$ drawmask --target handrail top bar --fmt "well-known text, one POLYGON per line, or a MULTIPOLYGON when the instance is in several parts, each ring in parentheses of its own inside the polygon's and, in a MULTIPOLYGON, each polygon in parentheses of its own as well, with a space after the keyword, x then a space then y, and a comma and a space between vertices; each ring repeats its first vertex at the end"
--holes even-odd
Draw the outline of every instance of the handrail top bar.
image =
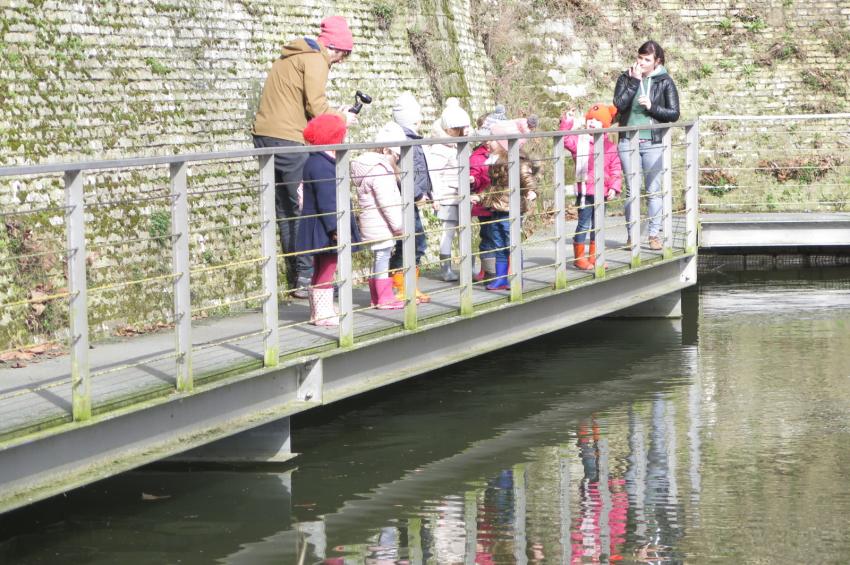
POLYGON ((483 136, 411 139, 392 142, 371 142, 315 146, 311 145, 235 150, 163 156, 91 161, 85 162, 0 167, 0 177, 44 174, 140 167, 188 162, 198 162, 234 159, 267 155, 324 151, 367 150, 388 147, 407 147, 448 143, 476 143, 494 140, 506 140, 540 138, 552 138, 584 134, 633 132, 641 130, 647 130, 690 127, 696 123, 691 121, 626 127, 615 127, 604 129, 586 129, 563 131, 553 131, 483 136))
POLYGON ((834 119, 843 119, 850 118, 850 113, 837 113, 833 114, 808 114, 786 115, 708 115, 699 117, 699 121, 711 120, 712 121, 774 121, 797 120, 834 119))

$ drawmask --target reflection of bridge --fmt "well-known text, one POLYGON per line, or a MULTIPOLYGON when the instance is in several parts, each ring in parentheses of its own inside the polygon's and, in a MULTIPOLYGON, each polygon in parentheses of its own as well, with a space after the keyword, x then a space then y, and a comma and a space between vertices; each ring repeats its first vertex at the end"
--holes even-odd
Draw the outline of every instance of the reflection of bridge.
MULTIPOLYGON (((69 353, 19 370, 0 370, 0 510, 11 509, 85 483, 173 455, 210 460, 277 460, 289 458, 289 415, 346 397, 587 320, 625 310, 627 315, 677 315, 679 290, 696 282, 698 126, 680 123, 665 131, 663 249, 655 252, 639 244, 642 218, 627 227, 620 217, 606 217, 604 202, 596 206, 597 240, 602 241, 597 264, 610 267, 590 273, 574 269, 567 244, 573 232, 566 222, 563 131, 532 134, 544 141, 552 138, 552 190, 556 209, 539 215, 546 220, 531 238, 521 238, 517 135, 509 141, 511 177, 511 280, 508 292, 488 292, 472 280, 474 227, 469 214, 468 160, 474 139, 458 142, 461 195, 458 261, 461 275, 460 283, 431 283, 432 304, 417 304, 413 298, 413 206, 404 206, 404 266, 408 301, 403 312, 370 309, 368 293, 356 287, 348 227, 350 178, 348 164, 353 154, 375 144, 346 145, 338 149, 339 300, 341 319, 338 331, 309 326, 304 305, 280 303, 275 232, 272 149, 132 160, 0 169, 0 176, 26 180, 62 174, 64 203, 39 207, 29 200, 11 215, 54 214, 66 235, 67 287, 3 304, 14 313, 67 299, 69 353), (95 257, 88 250, 109 248, 146 239, 131 231, 104 238, 85 229, 97 214, 109 214, 117 203, 98 199, 86 182, 141 169, 161 173, 168 167, 168 192, 140 198, 150 215, 149 201, 159 199, 168 211, 165 233, 151 235, 168 255, 169 268, 140 273, 114 263, 117 277, 94 285, 97 260, 109 263, 106 251, 95 257), (141 288, 153 282, 164 283, 172 304, 174 332, 138 336, 89 348, 90 303, 126 300, 122 294, 138 290, 140 300, 155 299, 141 288), (219 217, 218 224, 199 230, 191 224, 197 202, 234 189, 229 186, 210 190, 194 181, 206 167, 223 166, 245 172, 253 161, 259 161, 259 181, 248 182, 248 218, 219 217), (258 288, 210 299, 200 282, 211 272, 249 268, 258 288), (217 230, 232 234, 249 230, 233 262, 212 265, 196 235, 217 230), (216 320, 196 319, 207 312, 236 304, 250 307, 242 314, 216 320), (234 442, 215 441, 239 434, 234 442)), ((405 202, 412 203, 412 146, 431 142, 402 142, 402 191, 405 202)), ((613 206, 630 206, 633 218, 640 218, 640 200, 627 200, 613 206)), ((47 252, 8 257, 19 262, 47 252)))

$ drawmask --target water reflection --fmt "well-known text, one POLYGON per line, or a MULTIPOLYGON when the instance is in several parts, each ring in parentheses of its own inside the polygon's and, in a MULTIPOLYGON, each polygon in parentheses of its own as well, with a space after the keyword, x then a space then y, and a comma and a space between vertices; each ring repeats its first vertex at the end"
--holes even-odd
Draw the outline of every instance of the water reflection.
POLYGON ((75 563, 112 562, 118 554, 131 563, 204 563, 451 564, 550 563, 813 562, 840 562, 850 551, 847 531, 850 497, 844 485, 850 466, 850 381, 850 273, 838 272, 820 279, 774 281, 764 274, 701 287, 695 323, 611 320, 599 321, 453 367, 301 419, 294 431, 299 467, 290 474, 234 473, 132 473, 1 519, 0 562, 47 563, 72 559, 75 563))

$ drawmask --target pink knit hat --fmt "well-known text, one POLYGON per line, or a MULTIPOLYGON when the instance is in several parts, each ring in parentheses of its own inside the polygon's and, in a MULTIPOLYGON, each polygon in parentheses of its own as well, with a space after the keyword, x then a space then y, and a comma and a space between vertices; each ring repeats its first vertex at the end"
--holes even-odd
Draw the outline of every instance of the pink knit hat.
MULTIPOLYGON (((511 135, 530 132, 525 120, 506 120, 494 122, 490 129, 492 135, 511 135)), ((508 140, 498 140, 497 142, 506 152, 508 149, 508 140)), ((526 143, 527 139, 519 139, 518 141, 520 148, 526 143)))
POLYGON ((352 51, 354 46, 353 41, 353 37, 345 18, 341 16, 331 16, 321 21, 321 32, 317 39, 326 47, 335 49, 341 51, 352 51))

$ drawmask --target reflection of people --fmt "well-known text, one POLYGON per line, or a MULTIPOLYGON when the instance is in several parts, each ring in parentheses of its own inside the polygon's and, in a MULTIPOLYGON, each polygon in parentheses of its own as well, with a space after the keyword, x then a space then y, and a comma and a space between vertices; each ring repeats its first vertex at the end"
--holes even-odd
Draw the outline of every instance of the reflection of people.
POLYGON ((502 469, 496 477, 488 479, 483 498, 483 504, 478 511, 476 527, 477 531, 475 565, 491 565, 496 562, 495 555, 497 551, 496 545, 500 538, 500 533, 512 527, 515 512, 513 487, 514 483, 513 471, 509 469, 502 469))
MULTIPOLYGON (((434 206, 437 211, 437 216, 442 222, 443 231, 440 243, 440 258, 443 281, 450 282, 459 280, 458 274, 452 270, 451 260, 452 254, 452 244, 458 225, 458 203, 459 193, 457 147, 453 142, 428 146, 427 152, 433 189, 434 206)), ((470 124, 470 116, 460 105, 458 98, 449 98, 441 115, 432 125, 431 136, 437 138, 464 136, 470 124)))
POLYGON ((645 520, 650 531, 642 546, 638 550, 638 557, 647 561, 660 560, 668 561, 677 556, 674 547, 683 534, 679 506, 675 498, 675 474, 671 470, 671 464, 668 441, 673 441, 672 434, 668 438, 667 419, 671 418, 669 402, 658 395, 652 402, 652 407, 649 450, 647 451, 645 520))
MULTIPOLYGON (((345 19, 339 16, 332 16, 321 22, 321 34, 315 39, 306 37, 295 40, 284 46, 281 57, 274 62, 264 85, 252 131, 255 148, 300 146, 304 144, 303 131, 310 118, 325 114, 337 114, 350 123, 356 121, 356 114, 331 109, 326 96, 326 84, 331 66, 344 60, 353 49, 353 38, 345 19)), ((297 229, 297 218, 300 213, 298 205, 297 189, 302 180, 302 170, 307 158, 307 153, 275 155, 276 210, 283 253, 292 253, 297 229)), ((286 270, 289 288, 306 287, 310 276, 311 264, 309 257, 287 257, 286 270)), ((307 298, 304 288, 293 293, 296 297, 307 298)))
POLYGON ((398 565, 407 564, 408 560, 399 560, 399 531, 394 527, 382 527, 378 533, 375 545, 370 545, 367 549, 370 553, 363 562, 369 565, 398 565))
MULTIPOLYGON (((337 326, 339 322, 333 303, 334 290, 332 285, 338 260, 337 241, 336 162, 333 150, 310 153, 303 170, 303 213, 305 217, 299 223, 295 246, 297 251, 313 257, 312 285, 309 292, 311 323, 321 326, 337 326)), ((304 138, 310 145, 330 145, 343 143, 346 132, 346 122, 338 115, 331 114, 319 116, 310 121, 304 131, 304 138)), ((352 213, 351 218, 351 242, 359 241, 359 233, 352 213)))
MULTIPOLYGON (((665 55, 660 45, 654 41, 647 41, 639 47, 636 62, 621 74, 616 83, 613 103, 618 109, 618 122, 620 126, 637 126, 675 122, 680 116, 678 91, 665 66, 665 55)), ((660 235, 662 224, 662 158, 663 150, 661 130, 641 130, 639 134, 640 165, 647 193, 648 213, 648 242, 651 249, 662 250, 660 235)), ((633 134, 621 134, 618 147, 627 183, 631 181, 630 140, 633 134)), ((629 199, 639 196, 639 186, 629 186, 629 199)), ((632 222, 628 205, 626 211, 627 225, 632 222)))
MULTIPOLYGON (((592 136, 588 134, 564 136, 564 145, 572 154, 575 165, 575 182, 576 204, 578 211, 578 221, 573 240, 575 267, 581 270, 592 270, 596 262, 596 231, 594 207, 595 200, 594 179, 594 141, 592 136), (587 258, 585 258, 585 242, 589 232, 590 244, 587 258)), ((616 107, 595 103, 587 112, 584 119, 576 118, 574 109, 561 116, 560 130, 564 130, 588 128, 593 129, 610 127, 616 112, 616 107)), ((610 200, 620 193, 622 176, 621 165, 615 144, 605 134, 604 138, 604 176, 603 189, 599 192, 606 200, 610 200)))
POLYGON ((571 555, 571 563, 603 562, 603 555, 607 554, 607 561, 623 560, 622 547, 625 542, 626 523, 629 505, 628 496, 624 491, 625 480, 609 475, 609 469, 600 469, 601 456, 600 449, 600 429, 593 418, 589 423, 582 423, 579 427, 577 444, 585 475, 579 485, 581 515, 573 524, 571 555), (608 477, 607 485, 599 481, 604 472, 608 477), (603 502, 609 495, 611 504, 608 508, 603 502), (603 548, 606 538, 609 546, 603 548), (601 513, 608 512, 604 520, 601 513), (607 524, 607 530, 603 530, 603 524, 607 524))

